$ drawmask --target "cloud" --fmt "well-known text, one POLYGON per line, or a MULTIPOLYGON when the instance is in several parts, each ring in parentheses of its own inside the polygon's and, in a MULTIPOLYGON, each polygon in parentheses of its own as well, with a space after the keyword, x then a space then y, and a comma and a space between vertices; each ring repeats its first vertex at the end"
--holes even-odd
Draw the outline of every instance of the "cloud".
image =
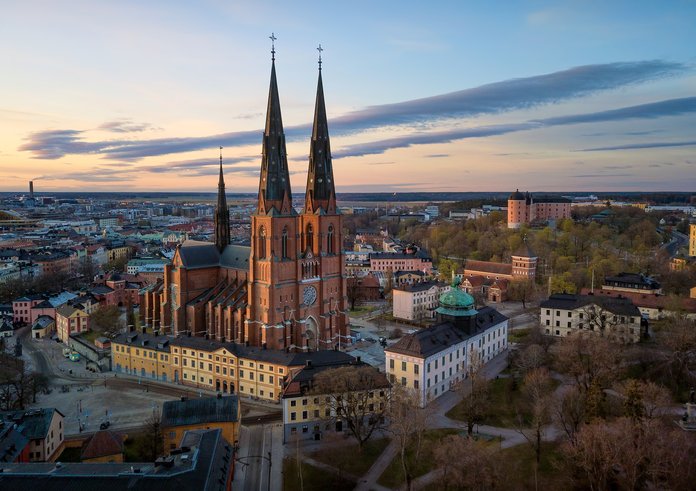
MULTIPOLYGON (((332 135, 345 135, 386 126, 432 123, 454 118, 470 117, 536 107, 582 97, 595 93, 619 88, 679 74, 687 70, 686 64, 657 60, 650 61, 626 62, 581 66, 542 75, 507 80, 431 97, 368 107, 330 120, 332 135)), ((44 131, 30 134, 19 150, 32 152, 34 157, 42 159, 57 159, 66 155, 99 153, 110 159, 134 161, 147 157, 209 149, 219 146, 232 147, 261 143, 262 130, 234 132, 202 137, 165 138, 145 140, 116 140, 89 142, 83 140, 84 131, 70 129, 44 131)), ((286 127, 286 137, 289 142, 309 137, 310 124, 286 127)), ((112 123, 104 123, 117 128, 123 127, 112 123)), ((571 120, 563 123, 559 120, 556 124, 571 124, 571 120)), ((550 125, 550 119, 540 122, 550 125)))
MULTIPOLYGON (((334 158, 380 154, 392 149, 409 147, 414 145, 425 144, 446 143, 463 139, 496 136, 521 131, 550 127, 593 122, 613 122, 634 119, 650 119, 661 117, 680 115, 696 112, 696 97, 664 100, 663 101, 592 113, 569 115, 528 121, 521 123, 475 127, 464 129, 454 129, 436 132, 422 133, 415 133, 383 140, 357 144, 341 148, 334 154, 334 158)), ((692 142, 683 142, 681 143, 641 144, 580 150, 585 151, 614 150, 636 148, 650 148, 662 146, 683 146, 696 144, 692 142)))
POLYGON ((101 124, 97 129, 111 132, 120 133, 142 132, 143 131, 152 129, 156 129, 154 126, 148 123, 136 123, 129 119, 119 119, 101 124))
POLYGON ((576 150, 574 151, 585 152, 605 151, 628 150, 641 149, 658 148, 675 147, 692 146, 696 145, 696 139, 691 141, 673 142, 652 142, 629 144, 619 145, 613 146, 599 147, 576 150))
POLYGON ((450 156, 450 154, 442 153, 440 154, 434 154, 424 155, 424 158, 445 158, 450 156))
POLYGON ((382 162, 370 162, 366 164, 369 165, 376 166, 383 165, 393 165, 397 163, 394 161, 384 161, 382 162))

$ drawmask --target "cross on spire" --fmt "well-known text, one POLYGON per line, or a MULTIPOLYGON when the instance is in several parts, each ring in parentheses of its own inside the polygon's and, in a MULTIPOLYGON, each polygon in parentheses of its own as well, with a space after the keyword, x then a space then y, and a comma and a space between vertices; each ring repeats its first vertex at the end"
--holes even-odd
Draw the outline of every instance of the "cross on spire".
POLYGON ((223 147, 221 146, 219 147, 220 151, 220 164, 222 167, 222 151, 223 147))
POLYGON ((275 44, 274 44, 277 39, 274 34, 273 32, 270 37, 269 35, 269 39, 271 39, 272 43, 272 51, 271 49, 272 57, 272 61, 275 61, 275 44))
POLYGON ((319 56, 318 61, 319 69, 321 72, 322 60, 321 54, 324 49, 322 47, 320 43, 317 49, 318 53, 319 51, 319 56))

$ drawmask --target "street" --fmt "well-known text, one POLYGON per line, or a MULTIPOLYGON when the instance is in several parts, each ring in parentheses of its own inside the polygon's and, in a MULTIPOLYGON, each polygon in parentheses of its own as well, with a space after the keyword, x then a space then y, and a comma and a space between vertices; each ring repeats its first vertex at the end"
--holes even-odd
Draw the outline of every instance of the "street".
POLYGON ((283 477, 282 472, 284 453, 284 448, 282 442, 282 424, 271 424, 269 425, 251 425, 242 427, 239 445, 240 449, 236 457, 235 468, 235 477, 232 488, 247 491, 278 491, 282 490, 283 477))

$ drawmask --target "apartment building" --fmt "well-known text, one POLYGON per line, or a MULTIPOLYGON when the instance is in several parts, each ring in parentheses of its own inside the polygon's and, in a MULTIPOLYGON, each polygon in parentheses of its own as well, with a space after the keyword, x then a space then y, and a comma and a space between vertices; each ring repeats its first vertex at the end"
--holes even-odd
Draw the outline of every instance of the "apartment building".
POLYGON ((413 321, 419 321, 429 319, 434 319, 436 315, 435 310, 438 306, 438 301, 440 296, 451 289, 451 285, 441 282, 425 282, 412 285, 396 288, 392 291, 393 299, 393 314, 395 318, 413 321))
POLYGON ((634 343, 640 341, 642 332, 642 321, 641 312, 628 298, 620 297, 610 297, 590 295, 554 294, 540 304, 540 324, 546 334, 561 337, 572 335, 576 333, 595 333, 613 340, 625 343, 634 343))

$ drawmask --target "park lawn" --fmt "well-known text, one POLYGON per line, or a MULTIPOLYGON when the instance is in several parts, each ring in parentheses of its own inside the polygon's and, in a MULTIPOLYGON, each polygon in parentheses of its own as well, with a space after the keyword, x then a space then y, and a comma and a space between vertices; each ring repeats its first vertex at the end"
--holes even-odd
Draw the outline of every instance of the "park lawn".
POLYGON ((502 489, 516 490, 521 489, 572 489, 572 483, 568 474, 565 470, 559 442, 545 442, 542 446, 541 459, 538 470, 538 486, 535 486, 535 454, 531 445, 523 444, 501 450, 499 454, 501 462, 506 462, 504 478, 502 482, 502 489))
MULTIPOLYGON (((462 430, 447 428, 449 429, 439 429, 429 430, 425 432, 421 450, 419 460, 415 465, 413 472, 413 479, 428 473, 434 469, 433 452, 441 440, 446 436, 454 434, 460 434, 462 430)), ((378 480, 379 484, 392 489, 396 489, 406 481, 403 473, 400 454, 397 454, 378 480)), ((407 458, 413 465, 414 453, 414 449, 410 445, 406 452, 407 458)))
POLYGON ((329 489, 332 491, 348 491, 354 489, 356 483, 346 478, 340 477, 336 474, 313 466, 305 463, 301 463, 301 480, 296 459, 290 458, 283 459, 283 487, 284 491, 294 491, 298 490, 307 491, 323 491, 329 489))
MULTIPOLYGON (((522 381, 518 380, 517 387, 513 389, 513 377, 506 377, 491 380, 490 385, 490 412, 484 419, 482 424, 499 427, 508 428, 516 428, 519 426, 518 417, 518 413, 521 414, 524 423, 529 423, 531 416, 528 411, 524 399, 523 386, 522 381)), ((450 418, 461 421, 465 421, 463 410, 463 402, 460 402, 445 415, 450 418)), ((553 378, 551 382, 554 390, 561 383, 553 378)))
POLYGON ((511 343, 516 343, 520 342, 526 338, 531 332, 531 328, 527 328, 523 329, 514 330, 510 331, 508 335, 508 341, 511 343))
POLYGON ((389 444, 389 438, 381 438, 383 439, 370 440, 365 443, 361 452, 357 443, 355 443, 343 446, 324 449, 309 455, 314 459, 336 468, 344 472, 357 476, 361 476, 366 473, 389 444))
POLYGON ((376 307, 368 305, 357 305, 354 310, 349 310, 349 315, 358 316, 364 314, 370 313, 377 309, 376 308, 376 307))

